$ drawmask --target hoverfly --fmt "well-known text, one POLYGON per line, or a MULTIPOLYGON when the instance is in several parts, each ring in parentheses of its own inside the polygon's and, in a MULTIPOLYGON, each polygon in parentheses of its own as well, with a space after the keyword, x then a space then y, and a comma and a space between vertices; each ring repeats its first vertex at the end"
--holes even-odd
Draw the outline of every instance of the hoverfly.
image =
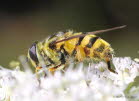
POLYGON ((122 26, 121 26, 103 30, 99 30, 91 32, 87 32, 85 33, 79 32, 77 33, 72 31, 62 32, 57 33, 53 35, 52 35, 43 41, 41 42, 34 42, 28 51, 28 58, 31 62, 31 64, 36 68, 36 72, 37 71, 42 68, 46 68, 51 72, 53 72, 57 70, 60 70, 66 67, 67 64, 69 64, 69 61, 70 57, 73 57, 74 61, 80 62, 85 60, 86 59, 94 59, 103 60, 107 63, 109 71, 116 73, 111 67, 110 62, 113 56, 114 52, 110 44, 104 40, 94 34, 97 34, 102 33, 118 29, 124 28, 125 26, 126 25, 122 26))

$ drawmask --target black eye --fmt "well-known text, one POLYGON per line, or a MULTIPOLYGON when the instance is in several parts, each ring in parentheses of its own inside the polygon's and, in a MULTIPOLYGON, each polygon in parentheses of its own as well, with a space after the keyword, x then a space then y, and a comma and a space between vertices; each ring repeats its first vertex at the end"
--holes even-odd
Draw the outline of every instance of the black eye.
POLYGON ((39 62, 37 57, 36 50, 36 46, 37 42, 35 42, 35 44, 34 42, 29 50, 29 54, 31 59, 37 64, 39 62))

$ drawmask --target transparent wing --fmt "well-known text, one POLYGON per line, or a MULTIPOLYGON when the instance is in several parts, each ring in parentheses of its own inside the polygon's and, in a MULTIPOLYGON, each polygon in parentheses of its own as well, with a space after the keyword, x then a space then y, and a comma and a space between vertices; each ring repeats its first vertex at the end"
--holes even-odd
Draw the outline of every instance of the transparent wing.
POLYGON ((76 38, 83 37, 87 35, 99 34, 102 33, 114 30, 121 29, 127 26, 125 25, 121 26, 120 26, 107 29, 94 31, 92 32, 88 32, 85 34, 77 35, 73 36, 60 40, 53 42, 53 44, 57 44, 57 43, 65 41, 76 38))

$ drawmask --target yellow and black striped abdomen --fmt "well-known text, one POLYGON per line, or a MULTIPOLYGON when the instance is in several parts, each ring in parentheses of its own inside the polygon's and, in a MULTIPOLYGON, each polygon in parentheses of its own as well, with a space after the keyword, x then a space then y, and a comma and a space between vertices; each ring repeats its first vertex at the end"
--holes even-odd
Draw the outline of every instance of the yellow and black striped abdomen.
POLYGON ((76 55, 75 55, 78 61, 82 61, 86 58, 102 59, 106 59, 107 55, 106 57, 106 52, 109 52, 110 50, 110 44, 105 41, 99 37, 94 35, 88 35, 84 37, 84 39, 83 37, 81 42, 80 44, 76 46, 76 55))
MULTIPOLYGON (((87 58, 101 59, 102 61, 102 59, 106 60, 107 56, 107 54, 109 54, 112 49, 111 50, 110 44, 99 37, 95 35, 87 35, 83 37, 75 38, 61 42, 57 43, 56 46, 57 50, 63 51, 63 53, 69 55, 67 56, 71 56, 76 57, 74 58, 78 61, 82 61, 87 58)), ((83 33, 75 33, 73 34, 68 35, 71 36, 82 34, 83 33)))

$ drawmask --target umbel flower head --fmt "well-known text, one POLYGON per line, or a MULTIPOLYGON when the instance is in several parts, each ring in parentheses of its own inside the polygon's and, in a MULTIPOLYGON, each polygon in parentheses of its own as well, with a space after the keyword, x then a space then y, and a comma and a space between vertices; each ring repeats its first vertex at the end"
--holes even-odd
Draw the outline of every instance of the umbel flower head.
POLYGON ((131 58, 126 57, 124 58, 113 58, 113 63, 118 74, 113 73, 108 70, 107 71, 107 66, 104 62, 96 63, 98 64, 92 63, 88 66, 84 66, 83 63, 78 64, 74 70, 72 67, 72 63, 69 68, 63 73, 59 71, 55 72, 53 76, 49 74, 46 77, 42 76, 38 79, 34 73, 30 72, 25 72, 18 70, 13 70, 5 69, 2 67, 0 67, 0 101, 120 101, 135 100, 139 100, 138 93, 139 95, 139 85, 138 81, 139 68, 139 64, 131 59, 131 58))

